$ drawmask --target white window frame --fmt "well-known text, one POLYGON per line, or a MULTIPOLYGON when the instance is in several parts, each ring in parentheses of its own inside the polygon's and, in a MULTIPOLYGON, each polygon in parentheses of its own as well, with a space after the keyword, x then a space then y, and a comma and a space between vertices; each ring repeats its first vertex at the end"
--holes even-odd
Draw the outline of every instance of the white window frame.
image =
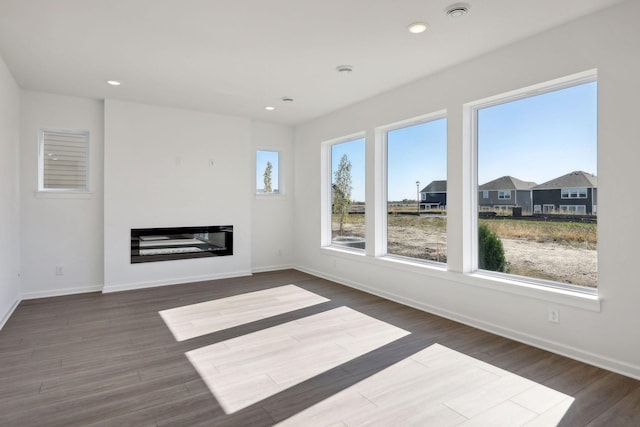
POLYGON ((498 193, 498 199, 501 200, 510 200, 511 198, 511 191, 509 190, 499 190, 498 193))
POLYGON ((278 163, 277 168, 277 174, 278 190, 270 193, 265 192, 256 187, 254 191, 257 197, 265 197, 270 198, 282 196, 284 195, 281 168, 282 153, 280 150, 261 148, 255 149, 255 171, 256 175, 254 181, 257 182, 258 178, 258 171, 257 166, 258 156, 258 152, 266 152, 277 153, 277 159, 278 163))
POLYGON ((540 204, 536 204, 535 206, 534 204, 534 209, 533 213, 535 214, 539 214, 542 213, 542 208, 540 204))
POLYGON ((376 141, 378 150, 382 163, 382 173, 379 187, 376 191, 380 201, 377 205, 375 212, 377 220, 376 223, 376 235, 381 237, 375 240, 375 245, 374 252, 376 256, 384 257, 390 260, 396 260, 402 263, 433 266, 441 269, 448 264, 444 263, 392 254, 387 253, 388 237, 388 220, 387 216, 388 204, 388 193, 387 189, 388 181, 388 164, 387 160, 388 150, 388 133, 397 130, 442 119, 447 119, 447 110, 442 110, 390 124, 376 128, 376 141))
MULTIPOLYGON (((342 137, 326 141, 321 144, 321 210, 321 247, 343 251, 352 252, 364 255, 369 246, 367 236, 365 236, 365 249, 352 248, 333 244, 332 239, 332 161, 332 146, 361 139, 365 139, 365 150, 366 152, 367 141, 365 132, 359 132, 342 137)), ((365 175, 367 172, 367 167, 365 163, 365 175)), ((365 207, 368 203, 365 199, 365 207)), ((365 189, 365 195, 368 190, 365 189)))
POLYGON ((463 220, 463 234, 464 238, 462 272, 469 276, 487 280, 490 282, 527 287, 537 287, 554 291, 569 292, 575 295, 585 295, 589 297, 597 297, 598 289, 572 285, 553 281, 521 276, 516 276, 505 273, 487 271, 478 269, 478 213, 479 209, 478 196, 478 151, 477 114, 480 109, 503 104, 537 95, 597 81, 597 70, 593 69, 551 81, 534 85, 509 92, 464 104, 463 109, 465 124, 463 131, 463 142, 465 149, 465 175, 463 179, 463 195, 468 195, 464 203, 463 220))
POLYGON ((489 197, 489 191, 485 190, 483 190, 482 193, 482 198, 484 199, 488 199, 489 197))
POLYGON ((555 212, 556 209, 554 204, 543 204, 543 208, 542 212, 545 213, 551 213, 555 212))
POLYGON ((66 193, 87 194, 90 190, 90 132, 82 130, 72 130, 52 128, 43 128, 39 130, 38 147, 38 192, 45 193, 66 193), (49 157, 45 150, 45 135, 55 133, 74 137, 83 137, 84 141, 85 159, 85 165, 84 186, 81 188, 57 188, 45 187, 44 177, 45 173, 45 159, 49 157))
POLYGON ((581 188, 562 188, 561 191, 561 198, 564 199, 573 199, 577 198, 581 199, 588 198, 588 189, 583 187, 581 188))
POLYGON ((579 215, 581 214, 586 215, 586 205, 560 205, 559 208, 560 213, 567 214, 574 214, 579 215), (582 212, 578 212, 578 207, 579 209, 580 207, 582 212))

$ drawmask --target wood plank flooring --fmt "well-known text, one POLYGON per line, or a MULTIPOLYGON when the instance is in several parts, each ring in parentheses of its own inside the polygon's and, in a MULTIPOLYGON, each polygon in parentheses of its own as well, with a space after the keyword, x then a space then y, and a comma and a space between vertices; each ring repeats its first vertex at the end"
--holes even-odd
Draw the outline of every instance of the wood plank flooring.
MULTIPOLYGON (((93 293, 22 302, 0 333, 0 426, 190 426, 355 425, 398 425, 400 418, 405 425, 434 425, 421 423, 428 411, 442 412, 451 425, 498 425, 511 413, 520 425, 537 418, 540 426, 557 424, 552 411, 546 420, 537 416, 552 409, 562 416, 560 426, 640 426, 640 382, 566 358, 372 296, 297 271, 289 270, 238 278, 110 294, 93 293), (268 331, 295 331, 286 328, 345 308, 361 321, 382 322, 394 330, 407 331, 393 340, 366 348, 366 351, 298 379, 255 400, 233 406, 233 411, 226 411, 199 372, 198 359, 208 366, 221 360, 206 349, 232 349, 233 344, 249 345, 250 336, 261 340, 268 331), (445 375, 446 367, 431 373, 424 370, 434 351, 448 355, 437 363, 459 360, 483 364, 484 370, 514 381, 487 393, 490 410, 476 406, 480 396, 457 391, 446 396, 447 408, 397 403, 403 395, 415 397, 419 389, 429 403, 440 399, 427 382, 410 392, 402 392, 407 385, 429 375, 445 375), (205 303, 197 307, 219 306, 221 300, 236 301, 252 293, 274 294, 295 284, 297 298, 304 303, 280 301, 281 308, 268 313, 255 313, 252 319, 240 321, 232 309, 225 312, 229 323, 220 327, 174 309, 205 303), (492 406, 498 392, 519 383, 518 377, 531 387, 492 406), (182 325, 170 330, 167 324, 177 320, 182 325), (397 393, 382 393, 388 387, 399 387, 397 393), (202 328, 188 333, 190 322, 202 328), (384 407, 385 398, 394 404, 384 407)), ((294 347, 283 352, 303 351, 304 347, 294 347)), ((453 385, 457 368, 449 371, 453 385)), ((472 376, 462 375, 463 382, 472 382, 472 376)), ((283 384, 290 377, 284 369, 283 384)))

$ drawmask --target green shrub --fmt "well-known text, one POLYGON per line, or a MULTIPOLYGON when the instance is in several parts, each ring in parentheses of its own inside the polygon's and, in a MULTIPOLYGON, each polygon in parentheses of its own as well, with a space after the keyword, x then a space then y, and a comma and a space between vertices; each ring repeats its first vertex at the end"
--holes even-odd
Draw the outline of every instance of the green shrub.
POLYGON ((504 253, 504 249, 501 241, 497 235, 485 224, 480 224, 478 228, 479 244, 478 248, 479 256, 479 268, 485 270, 504 272, 506 271, 506 261, 504 253))

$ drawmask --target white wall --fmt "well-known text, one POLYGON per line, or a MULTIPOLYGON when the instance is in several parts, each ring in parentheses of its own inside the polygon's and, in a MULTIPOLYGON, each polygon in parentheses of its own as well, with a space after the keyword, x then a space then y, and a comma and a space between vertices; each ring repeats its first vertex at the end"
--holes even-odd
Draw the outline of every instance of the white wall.
POLYGON ((103 170, 102 163, 103 141, 103 102, 96 100, 26 91, 21 92, 21 126, 20 167, 21 190, 22 290, 24 299, 99 290, 102 286, 103 274, 102 264, 103 250, 103 170), (86 196, 38 193, 38 138, 40 128, 50 128, 74 130, 88 130, 90 134, 90 194, 86 196), (63 266, 63 275, 56 275, 56 266, 63 266))
MULTIPOLYGON (((295 180, 306 184, 296 187, 294 204, 296 261, 301 269, 327 277, 486 329, 640 378, 640 345, 633 334, 640 329, 640 282, 635 266, 638 254, 640 198, 628 197, 637 191, 637 141, 640 134, 640 121, 637 117, 637 103, 640 98, 640 29, 636 19, 640 14, 640 2, 628 2, 538 35, 414 83, 300 126, 296 130, 295 161, 295 180), (519 295, 463 275, 463 248, 465 220, 463 213, 463 178, 468 177, 468 163, 462 148, 463 133, 462 104, 594 68, 599 72, 599 244, 599 288, 602 304, 600 312, 582 308, 578 300, 547 297, 545 292, 531 292, 530 296, 519 295), (367 223, 372 224, 374 169, 379 167, 374 158, 374 129, 378 126, 441 110, 448 109, 448 228, 449 272, 423 267, 410 267, 368 256, 345 254, 320 248, 321 142, 361 131, 367 131, 367 223), (549 305, 560 307, 560 324, 546 322, 549 305)), ((373 237, 373 228, 368 225, 368 244, 373 237)))
POLYGON ((104 244, 105 291, 111 291, 251 274, 251 210, 253 170, 254 166, 251 141, 251 122, 247 119, 110 100, 105 100, 105 177, 104 244), (130 229, 135 228, 202 226, 207 225, 234 225, 234 255, 230 256, 135 264, 130 264, 130 229))
POLYGON ((19 88, 3 60, 0 56, 0 329, 19 301, 20 295, 20 241, 19 237, 20 223, 19 188, 19 129, 20 95, 19 88))
MULTIPOLYGON (((252 140, 254 156, 256 150, 279 151, 279 195, 270 195, 254 196, 252 212, 252 268, 254 272, 288 268, 292 267, 293 249, 292 231, 293 227, 293 129, 288 126, 255 122, 252 126, 252 140)), ((252 182, 252 191, 255 191, 255 177, 252 182)))

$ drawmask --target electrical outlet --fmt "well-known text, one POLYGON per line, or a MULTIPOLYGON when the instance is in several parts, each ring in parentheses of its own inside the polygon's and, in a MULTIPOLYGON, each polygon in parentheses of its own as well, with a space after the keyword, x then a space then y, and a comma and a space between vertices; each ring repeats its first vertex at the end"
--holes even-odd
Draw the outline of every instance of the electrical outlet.
POLYGON ((55 275, 60 276, 64 275, 64 267, 59 265, 55 267, 55 275))
POLYGON ((559 309, 557 308, 549 308, 548 311, 548 321, 552 323, 559 323, 559 309))

